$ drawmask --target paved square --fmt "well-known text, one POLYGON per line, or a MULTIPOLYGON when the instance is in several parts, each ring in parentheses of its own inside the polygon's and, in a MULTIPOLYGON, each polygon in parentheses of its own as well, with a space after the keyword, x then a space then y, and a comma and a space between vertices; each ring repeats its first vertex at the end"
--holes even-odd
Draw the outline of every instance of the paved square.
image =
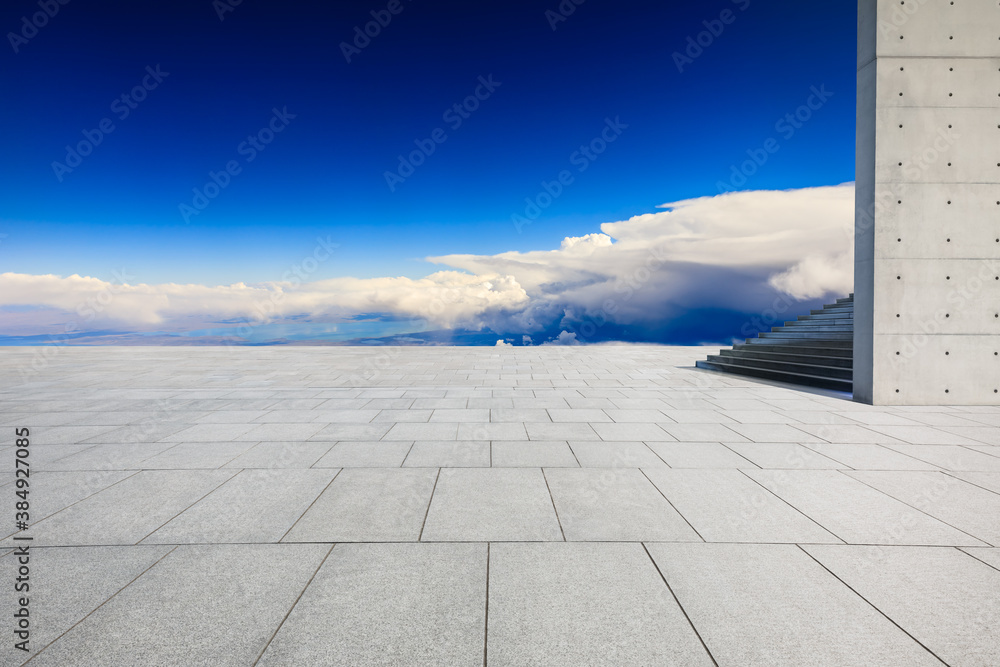
POLYGON ((0 665, 45 665, 727 665, 1000 665, 1000 407, 874 408, 838 394, 762 383, 693 369, 707 348, 612 345, 588 347, 484 348, 0 348, 0 504, 12 513, 0 531, 0 665), (30 540, 30 651, 12 647, 18 554, 26 535, 30 540), (30 428, 30 526, 14 533, 16 428, 30 428))

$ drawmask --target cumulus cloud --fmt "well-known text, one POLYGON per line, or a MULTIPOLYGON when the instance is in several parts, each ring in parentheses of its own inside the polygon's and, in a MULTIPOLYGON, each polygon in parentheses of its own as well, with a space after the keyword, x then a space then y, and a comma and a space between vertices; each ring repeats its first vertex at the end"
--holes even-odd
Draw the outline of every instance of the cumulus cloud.
MULTIPOLYGON (((307 283, 279 282, 209 286, 186 284, 131 284, 126 280, 110 282, 83 276, 0 274, 0 307, 45 308, 68 312, 84 328, 113 324, 140 329, 180 329, 194 322, 261 321, 287 319, 320 321, 372 313, 421 319, 438 328, 490 329, 500 334, 539 335, 535 340, 564 344, 578 343, 579 324, 589 322, 612 338, 667 340, 681 328, 712 320, 713 313, 755 313, 771 307, 777 297, 791 302, 845 294, 852 290, 854 184, 794 190, 738 192, 664 204, 655 212, 601 225, 599 232, 565 239, 557 249, 482 255, 458 254, 427 258, 449 268, 421 278, 338 278, 307 283)), ((30 314, 20 313, 19 321, 30 320, 30 314)))
POLYGON ((550 341, 543 343, 543 345, 552 345, 573 346, 582 344, 577 338, 577 334, 574 332, 561 331, 558 336, 550 341))
POLYGON ((496 273, 512 276, 530 297, 529 305, 504 324, 511 330, 541 331, 560 321, 578 322, 587 321, 656 328, 664 321, 697 311, 719 310, 751 314, 769 308, 778 296, 795 301, 849 293, 853 284, 853 240, 854 184, 784 191, 750 191, 679 201, 659 206, 663 210, 600 226, 602 232, 564 240, 558 250, 501 253, 496 255, 447 255, 430 260, 473 273, 496 273))
POLYGON ((474 275, 456 271, 440 271, 421 279, 397 278, 358 279, 340 278, 308 283, 276 282, 249 285, 241 283, 215 287, 187 284, 135 285, 79 276, 31 275, 11 273, 0 274, 0 306, 44 306, 74 313, 82 322, 112 323, 130 326, 164 325, 182 318, 222 321, 237 319, 257 322, 290 317, 346 317, 362 313, 389 313, 404 317, 427 319, 444 328, 461 327, 478 328, 483 325, 482 314, 522 308, 528 301, 527 295, 511 277, 492 274, 474 275))

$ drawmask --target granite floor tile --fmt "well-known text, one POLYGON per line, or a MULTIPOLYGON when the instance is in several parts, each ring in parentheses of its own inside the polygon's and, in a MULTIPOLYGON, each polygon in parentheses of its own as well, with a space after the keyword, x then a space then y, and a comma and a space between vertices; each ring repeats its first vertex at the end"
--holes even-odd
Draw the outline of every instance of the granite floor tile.
POLYGON ((339 423, 330 423, 307 440, 314 441, 351 441, 380 440, 391 428, 391 424, 361 424, 339 423))
MULTIPOLYGON (((870 487, 838 471, 814 470, 743 470, 742 472, 841 539, 850 544, 983 546, 980 541, 920 511, 870 487)), ((851 473, 851 475, 878 475, 883 473, 851 473)))
MULTIPOLYGON (((902 444, 902 441, 885 434, 870 429, 861 425, 841 424, 795 424, 795 428, 810 434, 823 441, 831 443, 858 444, 902 444)), ((811 442, 818 442, 814 438, 811 442)))
POLYGON ((647 443, 651 450, 672 468, 727 468, 731 469, 746 468, 757 468, 760 467, 725 446, 718 443, 698 442, 694 443, 666 442, 647 443))
POLYGON ((603 441, 631 441, 664 442, 675 441, 674 437, 654 423, 596 423, 590 425, 603 441))
POLYGON ((677 540, 700 541, 702 540, 639 469, 577 469, 553 468, 545 471, 553 500, 567 541, 610 541, 677 540))
POLYGON ((954 471, 947 473, 951 476, 965 481, 987 490, 1000 494, 1000 472, 978 472, 954 471))
POLYGON ((806 447, 849 468, 864 470, 934 470, 936 467, 927 463, 885 446, 874 444, 841 444, 820 443, 803 445, 806 447))
POLYGON ((710 423, 679 423, 675 424, 661 423, 658 425, 676 440, 682 442, 748 442, 746 438, 722 424, 710 423))
POLYGON ((489 410, 489 421, 496 423, 513 422, 523 423, 528 422, 540 422, 547 423, 551 422, 547 410, 541 409, 528 409, 501 408, 489 410))
POLYGON ((31 664, 64 666, 69 664, 95 666, 133 664, 138 657, 147 665, 250 665, 256 660, 329 550, 329 545, 201 545, 179 547, 37 656, 31 664))
POLYGON ((644 442, 602 442, 584 441, 582 442, 570 442, 569 444, 580 466, 586 468, 648 468, 667 467, 663 460, 658 457, 644 442))
POLYGON ((548 667, 613 664, 620 665, 713 665, 711 659, 640 544, 521 544, 499 543, 490 546, 489 624, 486 656, 489 666, 544 665, 548 667))
POLYGON ((277 543, 336 476, 337 470, 311 470, 262 469, 243 471, 159 528, 142 541, 148 544, 277 543))
POLYGON ((843 543, 837 537, 737 470, 674 470, 661 468, 644 470, 650 480, 707 542, 787 543, 843 543))
MULTIPOLYGON (((30 521, 32 525, 121 481, 135 474, 135 471, 99 470, 65 472, 59 471, 35 473, 30 476, 30 484, 27 488, 30 502, 30 521)), ((12 501, 17 500, 13 489, 8 493, 12 501)), ((4 535, 9 534, 13 531, 5 530, 4 535)))
POLYGON ((231 478, 236 471, 164 471, 139 472, 37 523, 32 529, 33 545, 40 546, 97 545, 128 545, 135 544, 188 507, 231 478))
POLYGON ((390 422, 394 423, 399 422, 409 422, 424 423, 430 420, 434 411, 429 409, 421 410, 395 409, 384 409, 379 411, 371 421, 373 423, 390 422))
POLYGON ((543 473, 540 469, 498 468, 442 469, 426 519, 422 541, 561 541, 563 537, 543 473))
MULTIPOLYGON (((952 471, 1000 472, 1000 458, 978 451, 964 447, 949 445, 890 445, 891 449, 918 460, 926 462, 934 467, 952 471)), ((904 468, 895 468, 899 470, 904 468)))
MULTIPOLYGON (((227 468, 261 468, 308 468, 314 465, 330 450, 334 443, 328 442, 291 442, 269 441, 259 443, 227 463, 222 467, 227 468)), ((343 467, 341 466, 321 466, 325 467, 343 467)))
POLYGON ((808 545, 806 551, 869 602, 948 665, 1000 665, 1000 637, 995 630, 1000 624, 1000 572, 958 550, 937 548, 844 546, 836 547, 808 545))
POLYGON ((223 423, 221 424, 199 424, 179 429, 168 435, 152 441, 173 442, 230 442, 255 428, 258 425, 243 423, 223 423))
POLYGON ((794 426, 779 424, 767 424, 754 423, 750 424, 727 424, 728 428, 754 443, 798 443, 823 442, 822 438, 811 434, 794 426))
POLYGON ((367 469, 345 468, 305 513, 281 541, 286 542, 347 542, 418 541, 438 473, 437 469, 409 469, 387 468, 367 469))
POLYGON ((212 469, 224 466, 253 448, 257 442, 190 442, 180 443, 148 458, 143 460, 140 464, 141 468, 146 470, 169 469, 212 469))
POLYGON ((434 468, 465 467, 490 467, 491 461, 491 449, 489 441, 481 441, 454 440, 452 441, 416 441, 411 447, 402 465, 406 467, 430 467, 434 468))
MULTIPOLYGON (((5 641, 0 649, 0 663, 7 665, 19 665, 43 649, 78 623, 170 552, 171 547, 157 546, 138 547, 104 547, 42 548, 32 550, 30 558, 29 607, 31 630, 28 652, 15 649, 12 641, 5 641)), ((0 572, 7 581, 15 581, 18 562, 13 554, 0 559, 0 572)), ((7 594, 0 599, 0 612, 6 620, 14 617, 16 597, 7 594)))
POLYGON ((817 666, 940 665, 940 661, 822 567, 798 547, 791 545, 647 544, 649 552, 719 665, 817 666))
POLYGON ((248 431, 236 437, 233 441, 250 441, 254 442, 269 441, 304 441, 319 432, 326 425, 318 423, 284 424, 278 423, 269 423, 255 426, 248 431))
POLYGON ((574 454, 566 442, 525 441, 492 441, 492 467, 579 467, 579 463, 574 454))
POLYGON ((457 439, 462 440, 529 440, 524 423, 506 422, 498 423, 459 423, 457 439))
POLYGON ((316 468, 359 468, 400 467, 414 443, 404 441, 380 442, 368 442, 341 442, 329 447, 323 456, 312 465, 316 468))
MULTIPOLYGON (((936 472, 855 471, 849 473, 851 477, 893 497, 992 546, 1000 546, 1000 495, 996 494, 951 476, 936 472)), ((959 546, 967 543, 955 543, 959 546)))
POLYGON ((382 439, 387 441, 394 440, 407 440, 411 441, 424 440, 430 441, 439 440, 457 440, 459 424, 455 423, 397 423, 392 426, 382 439))
POLYGON ((487 546, 482 544, 337 544, 260 659, 259 665, 399 665, 482 666, 486 605, 487 546))
POLYGON ((848 466, 823 455, 818 452, 803 445, 786 443, 727 443, 727 447, 743 457, 764 469, 787 469, 791 470, 812 469, 840 469, 848 466))
POLYGON ((525 426, 527 434, 530 440, 550 441, 555 440, 600 440, 600 437, 588 423, 526 423, 525 426))

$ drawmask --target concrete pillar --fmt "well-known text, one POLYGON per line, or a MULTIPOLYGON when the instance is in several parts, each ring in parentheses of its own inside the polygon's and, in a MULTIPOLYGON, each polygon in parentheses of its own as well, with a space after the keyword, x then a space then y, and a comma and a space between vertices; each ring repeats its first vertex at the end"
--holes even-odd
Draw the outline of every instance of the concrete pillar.
POLYGON ((881 405, 1000 404, 1000 2, 996 0, 859 0, 854 375, 854 394, 857 401, 881 405))

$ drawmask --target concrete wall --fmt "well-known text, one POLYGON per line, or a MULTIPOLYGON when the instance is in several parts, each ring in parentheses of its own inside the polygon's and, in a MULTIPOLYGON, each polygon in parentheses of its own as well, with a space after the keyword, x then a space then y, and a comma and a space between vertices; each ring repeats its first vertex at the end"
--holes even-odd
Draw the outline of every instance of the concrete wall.
POLYGON ((855 400, 882 405, 1000 404, 1000 1, 988 0, 859 0, 857 186, 855 287, 855 400))

